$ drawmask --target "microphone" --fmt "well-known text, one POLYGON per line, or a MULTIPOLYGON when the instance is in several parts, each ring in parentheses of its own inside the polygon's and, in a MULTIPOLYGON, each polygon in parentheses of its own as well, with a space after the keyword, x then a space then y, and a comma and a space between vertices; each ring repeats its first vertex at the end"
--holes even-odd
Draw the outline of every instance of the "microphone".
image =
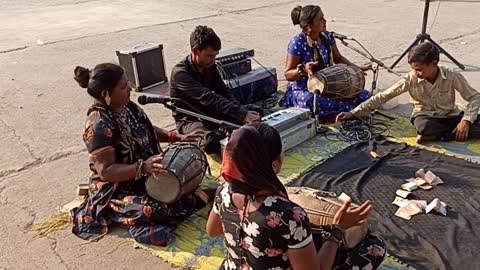
POLYGON ((142 105, 145 105, 151 103, 156 103, 165 104, 166 102, 170 102, 174 100, 174 98, 164 97, 152 97, 143 95, 138 97, 138 103, 142 105))
POLYGON ((342 40, 354 40, 354 38, 349 37, 345 35, 333 32, 331 32, 331 35, 335 38, 342 40))

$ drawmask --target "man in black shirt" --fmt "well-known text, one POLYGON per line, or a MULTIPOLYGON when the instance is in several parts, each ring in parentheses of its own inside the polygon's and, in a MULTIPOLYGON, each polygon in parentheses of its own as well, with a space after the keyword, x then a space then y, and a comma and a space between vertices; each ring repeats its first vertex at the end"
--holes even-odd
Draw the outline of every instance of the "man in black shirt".
MULTIPOLYGON (((198 112, 213 118, 230 122, 241 125, 256 121, 260 121, 261 117, 259 107, 251 105, 242 105, 236 101, 227 88, 222 79, 215 65, 215 58, 221 48, 221 42, 219 38, 212 29, 206 26, 197 26, 190 36, 190 42, 192 53, 177 64, 172 70, 170 91, 171 97, 181 99, 182 101, 175 102, 175 106, 191 111, 198 112), (191 105, 189 107, 185 102, 191 105)), ((204 131, 204 136, 200 144, 203 150, 208 154, 220 152, 220 140, 226 137, 219 129, 218 125, 200 120, 194 117, 179 113, 174 112, 173 115, 177 125, 177 129, 180 134, 187 134, 196 131, 204 131)))

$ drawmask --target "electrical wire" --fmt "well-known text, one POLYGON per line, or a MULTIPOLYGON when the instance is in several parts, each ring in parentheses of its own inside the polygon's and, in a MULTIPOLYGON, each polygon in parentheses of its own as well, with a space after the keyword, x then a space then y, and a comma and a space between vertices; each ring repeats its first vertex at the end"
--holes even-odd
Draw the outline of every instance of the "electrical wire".
POLYGON ((337 131, 333 131, 325 134, 324 136, 330 140, 337 140, 341 141, 354 143, 361 142, 367 142, 381 135, 387 136, 385 133, 389 132, 389 127, 384 123, 376 121, 372 118, 368 118, 364 119, 353 119, 341 122, 337 127, 337 131), (332 139, 332 135, 334 136, 332 139))
POLYGON ((440 7, 442 1, 440 0, 438 2, 438 3, 436 12, 433 20, 427 33, 430 33, 436 21, 437 17, 440 7))
MULTIPOLYGON (((219 71, 222 77, 226 82, 228 88, 230 89, 241 86, 240 85, 240 79, 239 75, 234 73, 232 74, 228 74, 220 63, 216 63, 217 68, 219 71)), ((278 102, 278 97, 276 92, 264 99, 254 103, 256 105, 260 106, 264 109, 270 109, 274 107, 278 102)), ((275 79, 278 82, 277 76, 256 59, 253 57, 250 58, 255 61, 262 68, 269 73, 271 77, 275 79)))
POLYGON ((357 43, 371 58, 374 58, 374 56, 361 44, 358 40, 354 39, 352 40, 357 43))
POLYGON ((274 78, 277 80, 277 78, 275 74, 274 74, 268 69, 263 65, 256 59, 253 56, 252 59, 253 60, 264 69, 274 78))
POLYGON ((231 81, 230 82, 231 77, 224 69, 222 64, 217 62, 216 65, 217 69, 219 72, 223 80, 226 81, 226 86, 230 89, 232 88, 231 81))
MULTIPOLYGON (((260 106, 264 109, 270 109, 276 106, 278 102, 278 98, 276 90, 273 94, 265 99, 261 100, 261 104, 262 103, 260 106)), ((256 59, 253 56, 252 59, 253 60, 271 75, 271 77, 277 81, 277 88, 278 86, 278 82, 281 80, 278 80, 276 75, 274 74, 267 68, 256 59)))
POLYGON ((236 84, 235 88, 236 87, 240 87, 240 81, 239 76, 235 73, 233 73, 231 77, 231 81, 232 79, 236 84))
POLYGON ((278 98, 277 91, 266 98, 256 102, 253 103, 263 108, 264 109, 270 109, 276 106, 278 102, 278 98))

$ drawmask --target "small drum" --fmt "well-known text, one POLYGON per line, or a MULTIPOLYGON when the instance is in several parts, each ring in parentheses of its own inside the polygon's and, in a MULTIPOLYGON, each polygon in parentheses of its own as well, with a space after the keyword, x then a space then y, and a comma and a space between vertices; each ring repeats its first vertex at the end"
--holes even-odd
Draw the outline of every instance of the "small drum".
POLYGON ((206 172, 208 164, 206 156, 197 145, 190 144, 176 144, 168 147, 164 153, 164 157, 161 163, 169 173, 161 173, 153 174, 146 179, 145 186, 147 194, 153 198, 159 201, 167 204, 175 202, 183 196, 192 192, 199 186, 206 172))
POLYGON ((362 70, 353 66, 347 66, 333 65, 316 72, 313 76, 308 79, 307 87, 310 92, 315 92, 315 90, 319 90, 321 96, 332 99, 348 99, 357 96, 360 92, 364 90, 365 84, 365 77, 362 70))
MULTIPOLYGON (((315 229, 319 228, 323 225, 333 224, 333 219, 338 210, 340 209, 343 203, 334 193, 318 190, 306 187, 287 187, 287 191, 289 199, 303 208, 307 213, 312 227, 312 231, 315 239, 315 229)), ((346 248, 350 249, 354 247, 365 238, 368 232, 368 223, 366 222, 359 226, 352 227, 345 230, 343 243, 346 248)), ((357 207, 357 205, 352 204, 351 207, 357 207)))

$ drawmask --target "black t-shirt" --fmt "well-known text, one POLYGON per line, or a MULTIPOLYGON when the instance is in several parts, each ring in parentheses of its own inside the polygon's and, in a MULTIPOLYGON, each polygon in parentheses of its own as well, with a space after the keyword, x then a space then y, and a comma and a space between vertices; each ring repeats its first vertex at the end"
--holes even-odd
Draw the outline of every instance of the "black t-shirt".
MULTIPOLYGON (((175 102, 175 106, 194 112, 200 112, 208 116, 222 120, 229 121, 234 123, 241 124, 244 118, 247 113, 247 109, 235 100, 225 85, 215 65, 209 66, 202 74, 198 71, 192 60, 191 54, 174 66, 171 75, 170 93, 171 97, 177 98, 189 103, 191 107, 182 102, 175 102)), ((192 120, 197 121, 196 118, 179 113, 174 112, 173 115, 177 122, 192 120)))

